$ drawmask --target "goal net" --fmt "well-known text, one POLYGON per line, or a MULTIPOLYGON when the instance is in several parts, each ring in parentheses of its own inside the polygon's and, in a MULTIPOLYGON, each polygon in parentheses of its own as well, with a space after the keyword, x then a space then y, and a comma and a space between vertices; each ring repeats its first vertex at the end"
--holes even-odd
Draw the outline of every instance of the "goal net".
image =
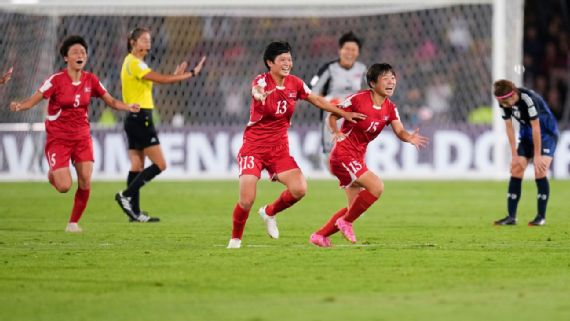
MULTIPOLYGON (((385 177, 407 177, 494 178, 506 173, 504 135, 491 94, 491 82, 498 77, 510 78, 520 85, 521 78, 523 1, 357 1, 348 7, 344 1, 290 1, 286 4, 267 4, 262 1, 233 1, 215 0, 203 5, 173 0, 162 1, 102 0, 97 6, 54 0, 13 0, 0 2, 0 68, 14 67, 13 80, 0 88, 0 100, 5 103, 31 95, 51 73, 65 67, 57 49, 61 39, 70 34, 82 34, 90 46, 87 70, 95 73, 113 96, 121 98, 120 68, 126 52, 126 40, 129 30, 137 26, 149 27, 153 36, 153 46, 147 62, 153 70, 170 74, 182 60, 194 65, 203 54, 209 57, 200 77, 173 85, 155 85, 154 94, 159 135, 170 167, 163 177, 201 178, 236 177, 235 155, 241 144, 241 134, 249 116, 250 92, 249 84, 255 75, 265 71, 262 59, 263 49, 272 40, 287 40, 293 47, 294 73, 308 83, 322 65, 338 57, 338 37, 351 30, 364 41, 359 60, 367 65, 386 61, 395 67, 398 77, 398 86, 394 98, 404 123, 409 129, 417 127, 432 140, 429 148, 420 152, 396 139, 389 129, 369 146, 368 166, 385 177)), ((45 117, 44 104, 23 113, 12 113, 6 108, 0 109, 0 177, 25 178, 43 174, 47 168, 43 158, 42 123, 45 117)), ((101 100, 93 100, 90 109, 96 157, 95 178, 122 178, 129 167, 122 125, 124 114, 105 108, 101 100)), ((320 156, 320 111, 307 103, 299 102, 290 132, 291 150, 306 175, 330 178, 320 156)))

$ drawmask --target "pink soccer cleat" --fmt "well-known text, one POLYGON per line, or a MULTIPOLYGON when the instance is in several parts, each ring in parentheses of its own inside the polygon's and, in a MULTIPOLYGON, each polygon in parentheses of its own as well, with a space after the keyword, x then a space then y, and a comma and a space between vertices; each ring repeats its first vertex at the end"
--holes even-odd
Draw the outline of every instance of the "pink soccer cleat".
POLYGON ((310 236, 310 240, 309 241, 313 244, 320 247, 332 247, 332 244, 329 238, 325 236, 320 235, 316 233, 314 233, 310 236))
POLYGON ((339 229, 345 238, 352 243, 356 243, 357 242, 356 237, 353 230, 352 223, 345 220, 341 217, 336 221, 335 225, 336 225, 339 229))

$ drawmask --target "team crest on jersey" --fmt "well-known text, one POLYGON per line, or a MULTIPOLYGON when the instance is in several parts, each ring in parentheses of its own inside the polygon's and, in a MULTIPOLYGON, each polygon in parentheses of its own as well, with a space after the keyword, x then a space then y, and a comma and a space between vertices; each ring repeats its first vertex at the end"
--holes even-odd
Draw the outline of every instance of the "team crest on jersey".
POLYGON ((86 93, 90 93, 91 91, 91 87, 85 87, 84 92, 86 93))
POLYGON ((289 92, 288 97, 289 98, 295 98, 297 97, 297 93, 295 92, 289 92))
POLYGON ((384 121, 386 121, 387 122, 389 118, 389 116, 384 116, 384 121))

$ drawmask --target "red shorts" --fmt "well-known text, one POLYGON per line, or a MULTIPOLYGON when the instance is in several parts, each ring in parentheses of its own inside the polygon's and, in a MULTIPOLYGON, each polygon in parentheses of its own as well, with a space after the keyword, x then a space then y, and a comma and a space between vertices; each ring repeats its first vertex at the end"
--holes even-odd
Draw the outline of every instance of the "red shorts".
POLYGON ((337 177, 339 181, 339 185, 343 188, 347 188, 358 178, 368 170, 368 169, 364 160, 364 157, 342 156, 337 156, 333 153, 330 158, 330 169, 333 175, 337 177))
POLYGON ((289 153, 288 144, 284 144, 275 148, 264 151, 243 145, 237 157, 239 173, 239 176, 246 175, 253 175, 259 178, 261 177, 261 172, 263 169, 267 170, 271 179, 276 181, 276 175, 285 171, 292 169, 299 168, 295 160, 289 153))
POLYGON ((80 140, 66 140, 48 137, 45 148, 45 154, 51 171, 56 169, 69 167, 70 158, 73 163, 89 161, 94 161, 92 137, 80 140))

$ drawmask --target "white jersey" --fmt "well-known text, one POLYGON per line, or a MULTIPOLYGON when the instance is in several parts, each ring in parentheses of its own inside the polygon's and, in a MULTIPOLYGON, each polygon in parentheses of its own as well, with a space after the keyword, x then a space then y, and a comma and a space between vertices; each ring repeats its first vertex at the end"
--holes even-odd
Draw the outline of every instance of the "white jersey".
MULTIPOLYGON (((333 104, 340 104, 346 97, 359 91, 365 86, 367 68, 363 63, 356 61, 350 69, 346 69, 340 65, 339 60, 335 60, 324 65, 312 79, 310 83, 312 91, 318 94, 324 96, 327 100, 333 104)), ((321 112, 322 128, 322 145, 323 153, 327 154, 331 151, 332 145, 332 136, 328 127, 327 120, 328 112, 321 112)), ((340 119, 338 126, 343 122, 340 119)))
POLYGON ((367 73, 366 67, 363 63, 356 61, 350 69, 347 69, 341 66, 338 60, 327 63, 319 69, 318 73, 311 80, 310 84, 314 92, 323 96, 331 101, 334 100, 341 102, 348 96, 362 89, 362 88, 365 83, 366 71, 367 73))

